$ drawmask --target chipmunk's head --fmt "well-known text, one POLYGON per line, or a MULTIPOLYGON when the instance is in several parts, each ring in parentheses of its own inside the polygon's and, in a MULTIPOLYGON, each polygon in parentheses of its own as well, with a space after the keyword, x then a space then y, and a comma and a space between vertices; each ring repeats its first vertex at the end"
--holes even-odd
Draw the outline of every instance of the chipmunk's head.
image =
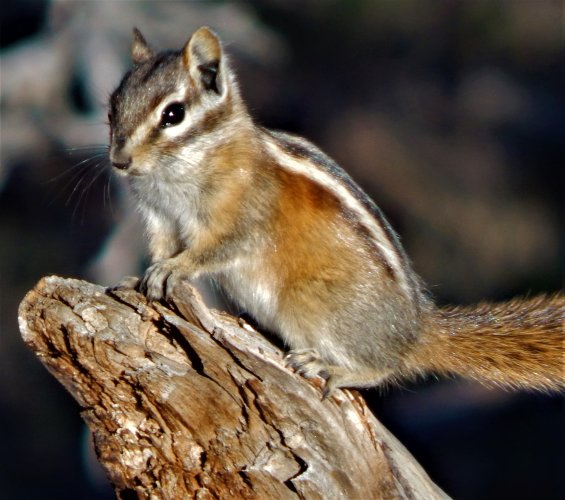
POLYGON ((234 108, 241 108, 241 102, 234 77, 229 70, 219 38, 208 28, 202 27, 191 36, 182 50, 154 53, 139 31, 134 29, 131 55, 134 66, 124 77, 110 99, 108 116, 110 127, 110 160, 116 171, 129 175, 142 175, 171 166, 174 159, 183 158, 187 160, 184 168, 198 164, 197 152, 203 147, 187 149, 229 123, 231 116, 243 114, 234 112, 234 108))

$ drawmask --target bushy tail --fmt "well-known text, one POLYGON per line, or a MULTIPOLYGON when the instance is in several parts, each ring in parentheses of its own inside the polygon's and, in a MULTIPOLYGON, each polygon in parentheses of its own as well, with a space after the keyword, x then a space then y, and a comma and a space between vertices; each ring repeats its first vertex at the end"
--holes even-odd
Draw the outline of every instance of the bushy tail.
POLYGON ((413 352, 407 368, 415 373, 433 372, 439 374, 455 374, 485 383, 510 387, 540 390, 565 390, 565 295, 559 294, 551 297, 540 296, 529 299, 517 299, 497 304, 482 303, 474 306, 442 308, 431 316, 421 342, 413 352))

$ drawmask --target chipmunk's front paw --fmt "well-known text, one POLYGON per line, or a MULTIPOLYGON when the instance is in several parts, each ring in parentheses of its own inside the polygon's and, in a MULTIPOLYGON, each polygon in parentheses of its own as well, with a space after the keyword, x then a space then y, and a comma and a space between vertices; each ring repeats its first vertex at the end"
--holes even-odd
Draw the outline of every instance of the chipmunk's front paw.
POLYGON ((139 290, 146 295, 149 300, 158 300, 169 297, 176 283, 181 280, 187 279, 190 275, 179 264, 172 259, 164 259, 153 264, 147 269, 144 276, 139 285, 139 290))

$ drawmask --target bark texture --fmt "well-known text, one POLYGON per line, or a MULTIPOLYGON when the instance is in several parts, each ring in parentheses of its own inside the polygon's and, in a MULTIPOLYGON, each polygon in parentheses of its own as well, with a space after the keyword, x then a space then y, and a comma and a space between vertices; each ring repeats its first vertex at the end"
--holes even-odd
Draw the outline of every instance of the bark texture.
POLYGON ((148 303, 143 296, 131 290, 110 291, 87 282, 56 277, 43 278, 20 304, 19 322, 23 340, 82 406, 82 414, 92 433, 95 450, 119 498, 263 498, 267 499, 310 498, 378 499, 383 498, 447 498, 400 443, 372 415, 361 398, 355 391, 340 391, 328 400, 321 401, 321 380, 307 381, 284 367, 282 352, 250 327, 228 315, 208 309, 190 284, 177 287, 172 304, 148 303))

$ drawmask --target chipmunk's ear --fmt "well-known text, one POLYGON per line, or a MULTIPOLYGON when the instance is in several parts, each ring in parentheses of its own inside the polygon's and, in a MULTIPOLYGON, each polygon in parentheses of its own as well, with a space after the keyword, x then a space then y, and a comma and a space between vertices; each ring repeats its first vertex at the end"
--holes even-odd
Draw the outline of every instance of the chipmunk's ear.
POLYGON ((195 82, 201 89, 221 95, 226 91, 226 77, 224 67, 222 63, 223 53, 221 43, 217 35, 206 27, 201 27, 193 34, 186 44, 183 50, 183 62, 185 67, 189 72, 195 82))
POLYGON ((133 30, 133 37, 131 47, 131 59, 134 64, 140 64, 145 62, 154 56, 154 53, 145 39, 139 30, 135 27, 133 30))

